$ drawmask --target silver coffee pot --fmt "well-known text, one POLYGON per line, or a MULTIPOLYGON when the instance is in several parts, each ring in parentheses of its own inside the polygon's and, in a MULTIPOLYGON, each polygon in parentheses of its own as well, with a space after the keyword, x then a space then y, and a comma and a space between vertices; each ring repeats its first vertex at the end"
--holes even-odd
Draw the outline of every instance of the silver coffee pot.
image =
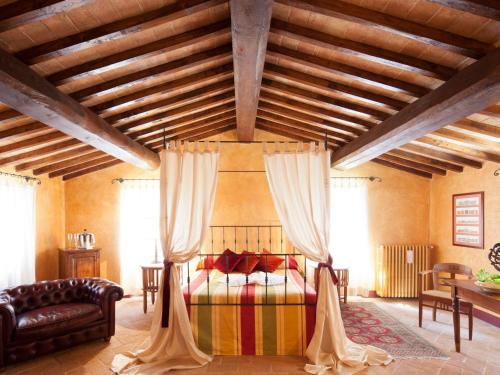
POLYGON ((84 231, 77 236, 78 242, 78 247, 81 248, 89 250, 89 249, 93 249, 93 248, 95 244, 95 236, 93 233, 89 233, 85 228, 84 231))

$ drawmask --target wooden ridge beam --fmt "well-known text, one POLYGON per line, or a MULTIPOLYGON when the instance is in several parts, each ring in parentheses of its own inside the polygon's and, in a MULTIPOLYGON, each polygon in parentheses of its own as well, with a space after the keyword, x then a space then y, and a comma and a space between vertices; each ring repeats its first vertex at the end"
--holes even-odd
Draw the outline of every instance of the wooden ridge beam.
POLYGON ((497 48, 482 59, 465 68, 448 81, 433 91, 409 105, 394 115, 344 147, 333 155, 332 160, 333 165, 342 169, 354 167, 374 158, 394 148, 398 147, 472 114, 497 101, 500 97, 500 48, 497 48))
POLYGON ((436 174, 444 176, 446 175, 446 170, 425 164, 408 159, 399 157, 389 154, 384 154, 377 157, 378 159, 390 162, 396 164, 409 167, 426 172, 433 174, 436 174))
POLYGON ((0 49, 0 100, 11 107, 41 122, 49 125, 71 136, 95 147, 120 159, 133 164, 141 168, 148 168, 153 169, 159 166, 159 156, 138 144, 103 120, 93 112, 82 106, 76 101, 60 91, 24 64, 4 51, 0 49))
POLYGON ((275 77, 264 74, 265 76, 262 83, 263 90, 270 91, 292 98, 299 101, 305 102, 309 104, 320 106, 324 108, 331 108, 335 110, 339 110, 354 115, 364 116, 364 118, 379 121, 384 120, 392 116, 391 114, 383 111, 357 104, 332 98, 328 96, 317 93, 277 81, 275 77))
POLYGON ((463 172, 463 168, 462 166, 432 158, 428 156, 417 154, 400 149, 395 149, 385 154, 388 155, 395 156, 404 159, 406 159, 435 167, 445 170, 450 170, 456 172, 463 172))
POLYGON ((393 92, 400 93, 414 97, 419 97, 424 95, 430 91, 429 88, 384 75, 376 73, 353 66, 326 59, 298 51, 279 46, 275 44, 269 43, 268 45, 267 56, 279 59, 283 59, 323 73, 346 77, 347 79, 367 84, 393 92))
POLYGON ((326 120, 320 117, 315 116, 278 105, 265 102, 261 101, 259 104, 259 110, 262 109, 269 113, 273 113, 278 115, 300 121, 304 123, 317 126, 330 128, 340 132, 353 135, 358 136, 364 133, 364 131, 358 128, 343 124, 339 122, 335 122, 326 120))
POLYGON ((295 110, 322 118, 331 121, 343 121, 352 126, 357 126, 365 129, 369 129, 377 125, 377 123, 369 120, 360 118, 336 111, 330 108, 318 107, 317 105, 303 102, 290 97, 283 95, 279 92, 274 91, 266 86, 264 81, 263 83, 262 90, 263 91, 260 100, 264 102, 282 106, 283 107, 295 110))
POLYGON ((190 0, 167 5, 149 12, 116 21, 45 43, 18 52, 14 55, 24 62, 29 65, 37 64, 51 59, 84 50, 107 42, 124 38, 132 35, 136 33, 145 31, 160 25, 178 20, 207 10, 221 4, 226 2, 223 0, 190 0))
POLYGON ((475 59, 480 58, 490 51, 491 47, 487 44, 471 38, 466 37, 439 29, 434 28, 384 13, 379 12, 338 0, 334 1, 318 0, 308 0, 307 2, 299 0, 276 0, 276 2, 292 7, 316 13, 354 23, 374 29, 380 30, 444 49, 448 51, 470 57, 475 59))
POLYGON ((478 169, 482 168, 482 163, 475 160, 451 153, 446 150, 435 148, 429 144, 421 143, 421 145, 410 143, 412 144, 407 144, 401 147, 402 150, 412 152, 412 153, 431 157, 455 164, 459 165, 466 166, 478 169))
POLYGON ((153 57, 194 44, 201 40, 205 41, 211 39, 222 39, 229 36, 229 22, 225 20, 216 23, 159 40, 111 55, 95 59, 85 63, 61 70, 46 77, 48 81, 52 82, 55 86, 60 86, 75 80, 92 75, 99 74, 130 64, 139 62, 145 59, 153 57))
POLYGON ((61 13, 67 12, 80 7, 93 3, 96 0, 21 0, 0 7, 0 33, 31 23, 43 21, 43 20, 61 13))
POLYGON ((422 177, 432 179, 432 173, 430 173, 413 168, 406 166, 398 164, 385 160, 383 160, 379 158, 376 158, 372 160, 371 161, 384 166, 399 170, 422 177))
POLYGON ((456 70, 446 66, 424 60, 370 45, 336 37, 316 30, 295 25, 279 20, 273 19, 270 31, 274 35, 287 38, 321 48, 332 50, 359 58, 402 70, 431 77, 445 81, 455 74, 456 70))
POLYGON ((442 6, 477 15, 483 17, 492 19, 500 22, 500 4, 498 1, 484 0, 428 0, 431 2, 438 4, 442 6))
POLYGON ((233 51, 234 74, 237 121, 237 135, 239 141, 252 141, 254 132, 256 116, 266 52, 268 36, 272 12, 273 0, 261 0, 256 2, 252 0, 230 0, 231 24, 233 51))
POLYGON ((266 57, 266 63, 264 72, 264 76, 286 84, 291 84, 297 87, 307 90, 324 94, 343 101, 345 97, 353 99, 357 102, 364 102, 360 105, 369 104, 379 106, 393 110, 399 110, 405 107, 408 103, 401 100, 344 84, 331 79, 322 78, 296 70, 288 64, 288 60, 284 61, 280 61, 283 65, 271 63, 266 57))

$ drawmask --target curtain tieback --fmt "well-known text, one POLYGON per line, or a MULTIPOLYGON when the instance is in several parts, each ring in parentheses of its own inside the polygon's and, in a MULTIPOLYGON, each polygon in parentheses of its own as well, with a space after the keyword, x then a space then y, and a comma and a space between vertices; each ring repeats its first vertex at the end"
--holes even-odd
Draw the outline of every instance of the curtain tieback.
POLYGON ((163 293, 162 320, 161 324, 162 328, 168 327, 169 321, 170 296, 170 274, 171 268, 174 263, 165 259, 164 262, 164 282, 163 293))
POLYGON ((331 276, 333 282, 336 286, 338 283, 338 279, 333 269, 332 265, 333 261, 331 255, 330 256, 329 254, 327 263, 319 263, 318 266, 319 268, 323 268, 323 267, 327 268, 331 276))

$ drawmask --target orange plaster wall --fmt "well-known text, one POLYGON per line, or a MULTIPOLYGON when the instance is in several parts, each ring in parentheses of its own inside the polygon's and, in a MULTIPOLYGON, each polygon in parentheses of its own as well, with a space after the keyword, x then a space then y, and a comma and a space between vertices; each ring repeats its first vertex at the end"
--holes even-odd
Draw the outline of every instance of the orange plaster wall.
MULTIPOLYGON (((56 279, 58 276, 58 248, 64 246, 64 184, 60 178, 54 179, 50 179, 44 176, 40 177, 42 183, 37 187, 35 208, 36 212, 36 241, 35 245, 36 263, 36 280, 56 279)), ((12 168, 3 168, 0 170, 10 173, 16 173, 12 168)), ((29 175, 29 172, 24 174, 29 175)))
POLYGON ((499 164, 485 163, 482 169, 465 168, 464 173, 449 173, 448 176, 434 178, 431 184, 431 207, 430 230, 431 241, 436 247, 434 262, 455 262, 465 264, 472 267, 474 273, 482 267, 494 271, 487 258, 488 250, 496 243, 500 242, 500 176, 494 176, 494 171, 499 168, 499 164), (452 194, 484 191, 485 233, 485 248, 481 249, 453 246, 452 241, 452 194))

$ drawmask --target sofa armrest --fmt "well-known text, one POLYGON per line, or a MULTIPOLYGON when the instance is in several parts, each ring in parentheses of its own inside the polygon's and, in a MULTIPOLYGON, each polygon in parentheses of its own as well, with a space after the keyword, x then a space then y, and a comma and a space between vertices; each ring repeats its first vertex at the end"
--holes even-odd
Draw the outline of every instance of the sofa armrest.
POLYGON ((0 292, 0 340, 2 340, 2 343, 5 344, 9 341, 16 326, 16 317, 14 309, 10 302, 10 296, 5 292, 0 292))
POLYGON ((115 283, 105 279, 95 278, 89 278, 84 280, 87 285, 88 290, 87 301, 94 304, 98 305, 102 308, 104 316, 107 316, 109 307, 117 301, 121 300, 124 294, 123 289, 119 285, 115 283))

